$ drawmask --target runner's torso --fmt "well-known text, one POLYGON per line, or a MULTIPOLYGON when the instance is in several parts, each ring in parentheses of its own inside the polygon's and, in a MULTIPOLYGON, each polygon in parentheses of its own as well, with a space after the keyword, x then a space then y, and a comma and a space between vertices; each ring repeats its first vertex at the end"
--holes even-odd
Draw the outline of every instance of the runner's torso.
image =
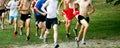
POLYGON ((69 7, 69 2, 71 1, 67 0, 65 0, 63 1, 64 7, 63 9, 68 9, 69 7))
POLYGON ((81 0, 79 4, 80 6, 80 10, 79 8, 80 12, 80 15, 84 16, 88 16, 88 9, 90 4, 90 0, 84 1, 85 0, 81 0))
POLYGON ((28 1, 24 0, 22 4, 22 9, 25 9, 27 7, 28 8, 29 6, 29 9, 22 11, 20 12, 23 14, 29 14, 31 10, 30 8, 31 4, 30 1, 28 1))
POLYGON ((5 0, 0 0, 0 10, 5 8, 4 3, 5 5, 5 0))

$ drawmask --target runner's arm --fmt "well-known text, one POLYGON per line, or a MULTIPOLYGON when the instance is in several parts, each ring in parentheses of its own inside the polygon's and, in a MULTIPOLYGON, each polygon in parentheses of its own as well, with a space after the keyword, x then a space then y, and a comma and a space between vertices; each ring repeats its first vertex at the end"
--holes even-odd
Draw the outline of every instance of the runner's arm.
POLYGON ((9 2, 6 7, 8 9, 10 9, 11 2, 9 2))
POLYGON ((63 4, 63 0, 61 0, 60 4, 58 6, 58 12, 59 10, 59 9, 62 5, 63 4))
POLYGON ((90 4, 89 4, 91 9, 92 9, 89 13, 88 11, 88 15, 90 15, 95 12, 95 9, 91 1, 90 4))
POLYGON ((43 4, 42 8, 41 8, 43 12, 47 14, 47 11, 44 9, 49 5, 49 1, 46 1, 45 4, 43 4))
POLYGON ((73 14, 76 14, 75 11, 76 6, 75 8, 76 4, 78 4, 79 1, 77 0, 75 1, 74 1, 73 5, 74 9, 73 10, 73 14))

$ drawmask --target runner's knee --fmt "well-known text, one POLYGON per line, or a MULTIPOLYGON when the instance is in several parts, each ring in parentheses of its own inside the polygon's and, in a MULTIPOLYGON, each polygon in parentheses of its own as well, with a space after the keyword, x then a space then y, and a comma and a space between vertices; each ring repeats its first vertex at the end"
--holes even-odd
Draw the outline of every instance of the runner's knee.
POLYGON ((90 24, 85 24, 85 28, 86 26, 88 29, 89 25, 90 24))
POLYGON ((50 32, 51 31, 47 30, 46 29, 45 34, 49 34, 50 32))

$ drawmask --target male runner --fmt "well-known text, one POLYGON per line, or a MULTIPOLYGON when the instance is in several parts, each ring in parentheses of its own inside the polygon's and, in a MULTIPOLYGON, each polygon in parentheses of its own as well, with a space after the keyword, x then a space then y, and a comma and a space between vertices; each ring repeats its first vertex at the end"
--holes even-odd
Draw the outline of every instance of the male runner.
POLYGON ((36 8, 35 18, 36 16, 36 25, 37 29, 36 27, 37 31, 36 34, 38 32, 38 28, 41 28, 41 32, 40 39, 44 39, 43 38, 46 28, 45 24, 46 20, 45 22, 46 18, 46 17, 47 16, 42 14, 43 10, 42 12, 41 8, 46 1, 47 0, 39 0, 36 5, 35 10, 36 8))
MULTIPOLYGON (((81 25, 82 24, 81 28, 77 37, 76 38, 77 42, 79 42, 80 37, 83 32, 82 44, 86 44, 85 40, 86 36, 86 33, 88 29, 89 25, 89 14, 90 16, 93 12, 94 13, 95 10, 93 4, 92 6, 92 1, 90 0, 78 0, 74 3, 78 3, 80 7, 80 9, 79 7, 80 13, 78 17, 78 21, 81 25), (92 10, 89 10, 90 7, 92 10)), ((74 11, 75 13, 75 10, 74 11)))
POLYGON ((26 40, 28 41, 30 38, 30 24, 31 20, 30 22, 31 18, 30 20, 31 16, 31 13, 30 15, 31 11, 31 7, 30 9, 31 5, 31 1, 29 0, 22 0, 18 7, 18 9, 19 9, 21 14, 20 19, 21 19, 20 32, 22 32, 22 28, 26 26, 26 40))
POLYGON ((9 16, 9 24, 10 24, 14 23, 14 37, 16 37, 17 31, 17 24, 18 18, 17 20, 18 16, 17 3, 19 3, 15 0, 11 0, 10 2, 9 0, 8 7, 6 8, 10 9, 9 16))
POLYGON ((64 16, 64 20, 60 20, 60 22, 64 22, 65 23, 66 33, 66 37, 69 41, 70 35, 69 31, 71 24, 71 22, 74 17, 73 12, 73 7, 74 9, 73 4, 73 0, 61 0, 61 1, 58 7, 58 12, 59 10, 59 9, 62 5, 63 3, 64 7, 62 11, 62 15, 64 16))
POLYGON ((5 7, 5 1, 7 0, 0 0, 0 20, 2 21, 1 24, 1 29, 4 29, 4 19, 5 7))
POLYGON ((56 0, 47 0, 43 6, 42 9, 44 12, 45 13, 47 14, 46 21, 46 29, 47 27, 44 37, 44 43, 47 43, 47 35, 50 33, 51 25, 53 26, 54 34, 54 48, 58 48, 59 46, 57 42, 58 36, 58 30, 57 17, 57 11, 58 1, 56 0), (47 7, 47 11, 43 8, 47 7))

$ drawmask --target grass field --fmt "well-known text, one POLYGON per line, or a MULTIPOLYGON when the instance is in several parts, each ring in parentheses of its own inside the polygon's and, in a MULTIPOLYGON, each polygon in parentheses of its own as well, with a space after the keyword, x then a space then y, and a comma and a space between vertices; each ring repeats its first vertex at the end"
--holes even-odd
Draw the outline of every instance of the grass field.
MULTIPOLYGON (((120 5, 116 6, 114 6, 110 4, 106 4, 104 0, 93 0, 93 4, 95 7, 95 11, 96 9, 95 13, 90 16, 90 25, 89 29, 87 33, 87 40, 93 40, 91 39, 96 40, 102 39, 105 40, 114 40, 112 41, 120 40, 120 18, 119 20, 120 16, 120 5)), ((35 36, 35 30, 36 32, 35 27, 34 16, 32 16, 31 26, 30 37, 31 37, 29 41, 24 40, 26 39, 25 33, 26 35, 25 29, 23 35, 21 36, 19 35, 19 31, 18 29, 18 34, 17 38, 14 38, 13 35, 13 25, 9 26, 8 28, 4 30, 0 30, 0 48, 8 48, 12 45, 23 45, 38 44, 43 44, 43 40, 40 40, 38 35, 38 37, 35 36)), ((65 33, 65 25, 62 23, 58 28, 59 35, 58 39, 59 37, 58 41, 59 43, 64 42, 66 42, 65 33)), ((74 36, 73 31, 72 31, 76 24, 76 19, 74 18, 72 22, 72 25, 70 30, 71 36, 71 40, 69 41, 74 41, 74 36)), ((48 37, 49 43, 53 43, 53 31, 51 28, 51 32, 48 37)), ((60 19, 64 18, 60 15, 57 17, 60 19)), ((7 26, 8 23, 6 21, 5 25, 7 26)), ((39 32, 40 34, 40 31, 39 32)))

